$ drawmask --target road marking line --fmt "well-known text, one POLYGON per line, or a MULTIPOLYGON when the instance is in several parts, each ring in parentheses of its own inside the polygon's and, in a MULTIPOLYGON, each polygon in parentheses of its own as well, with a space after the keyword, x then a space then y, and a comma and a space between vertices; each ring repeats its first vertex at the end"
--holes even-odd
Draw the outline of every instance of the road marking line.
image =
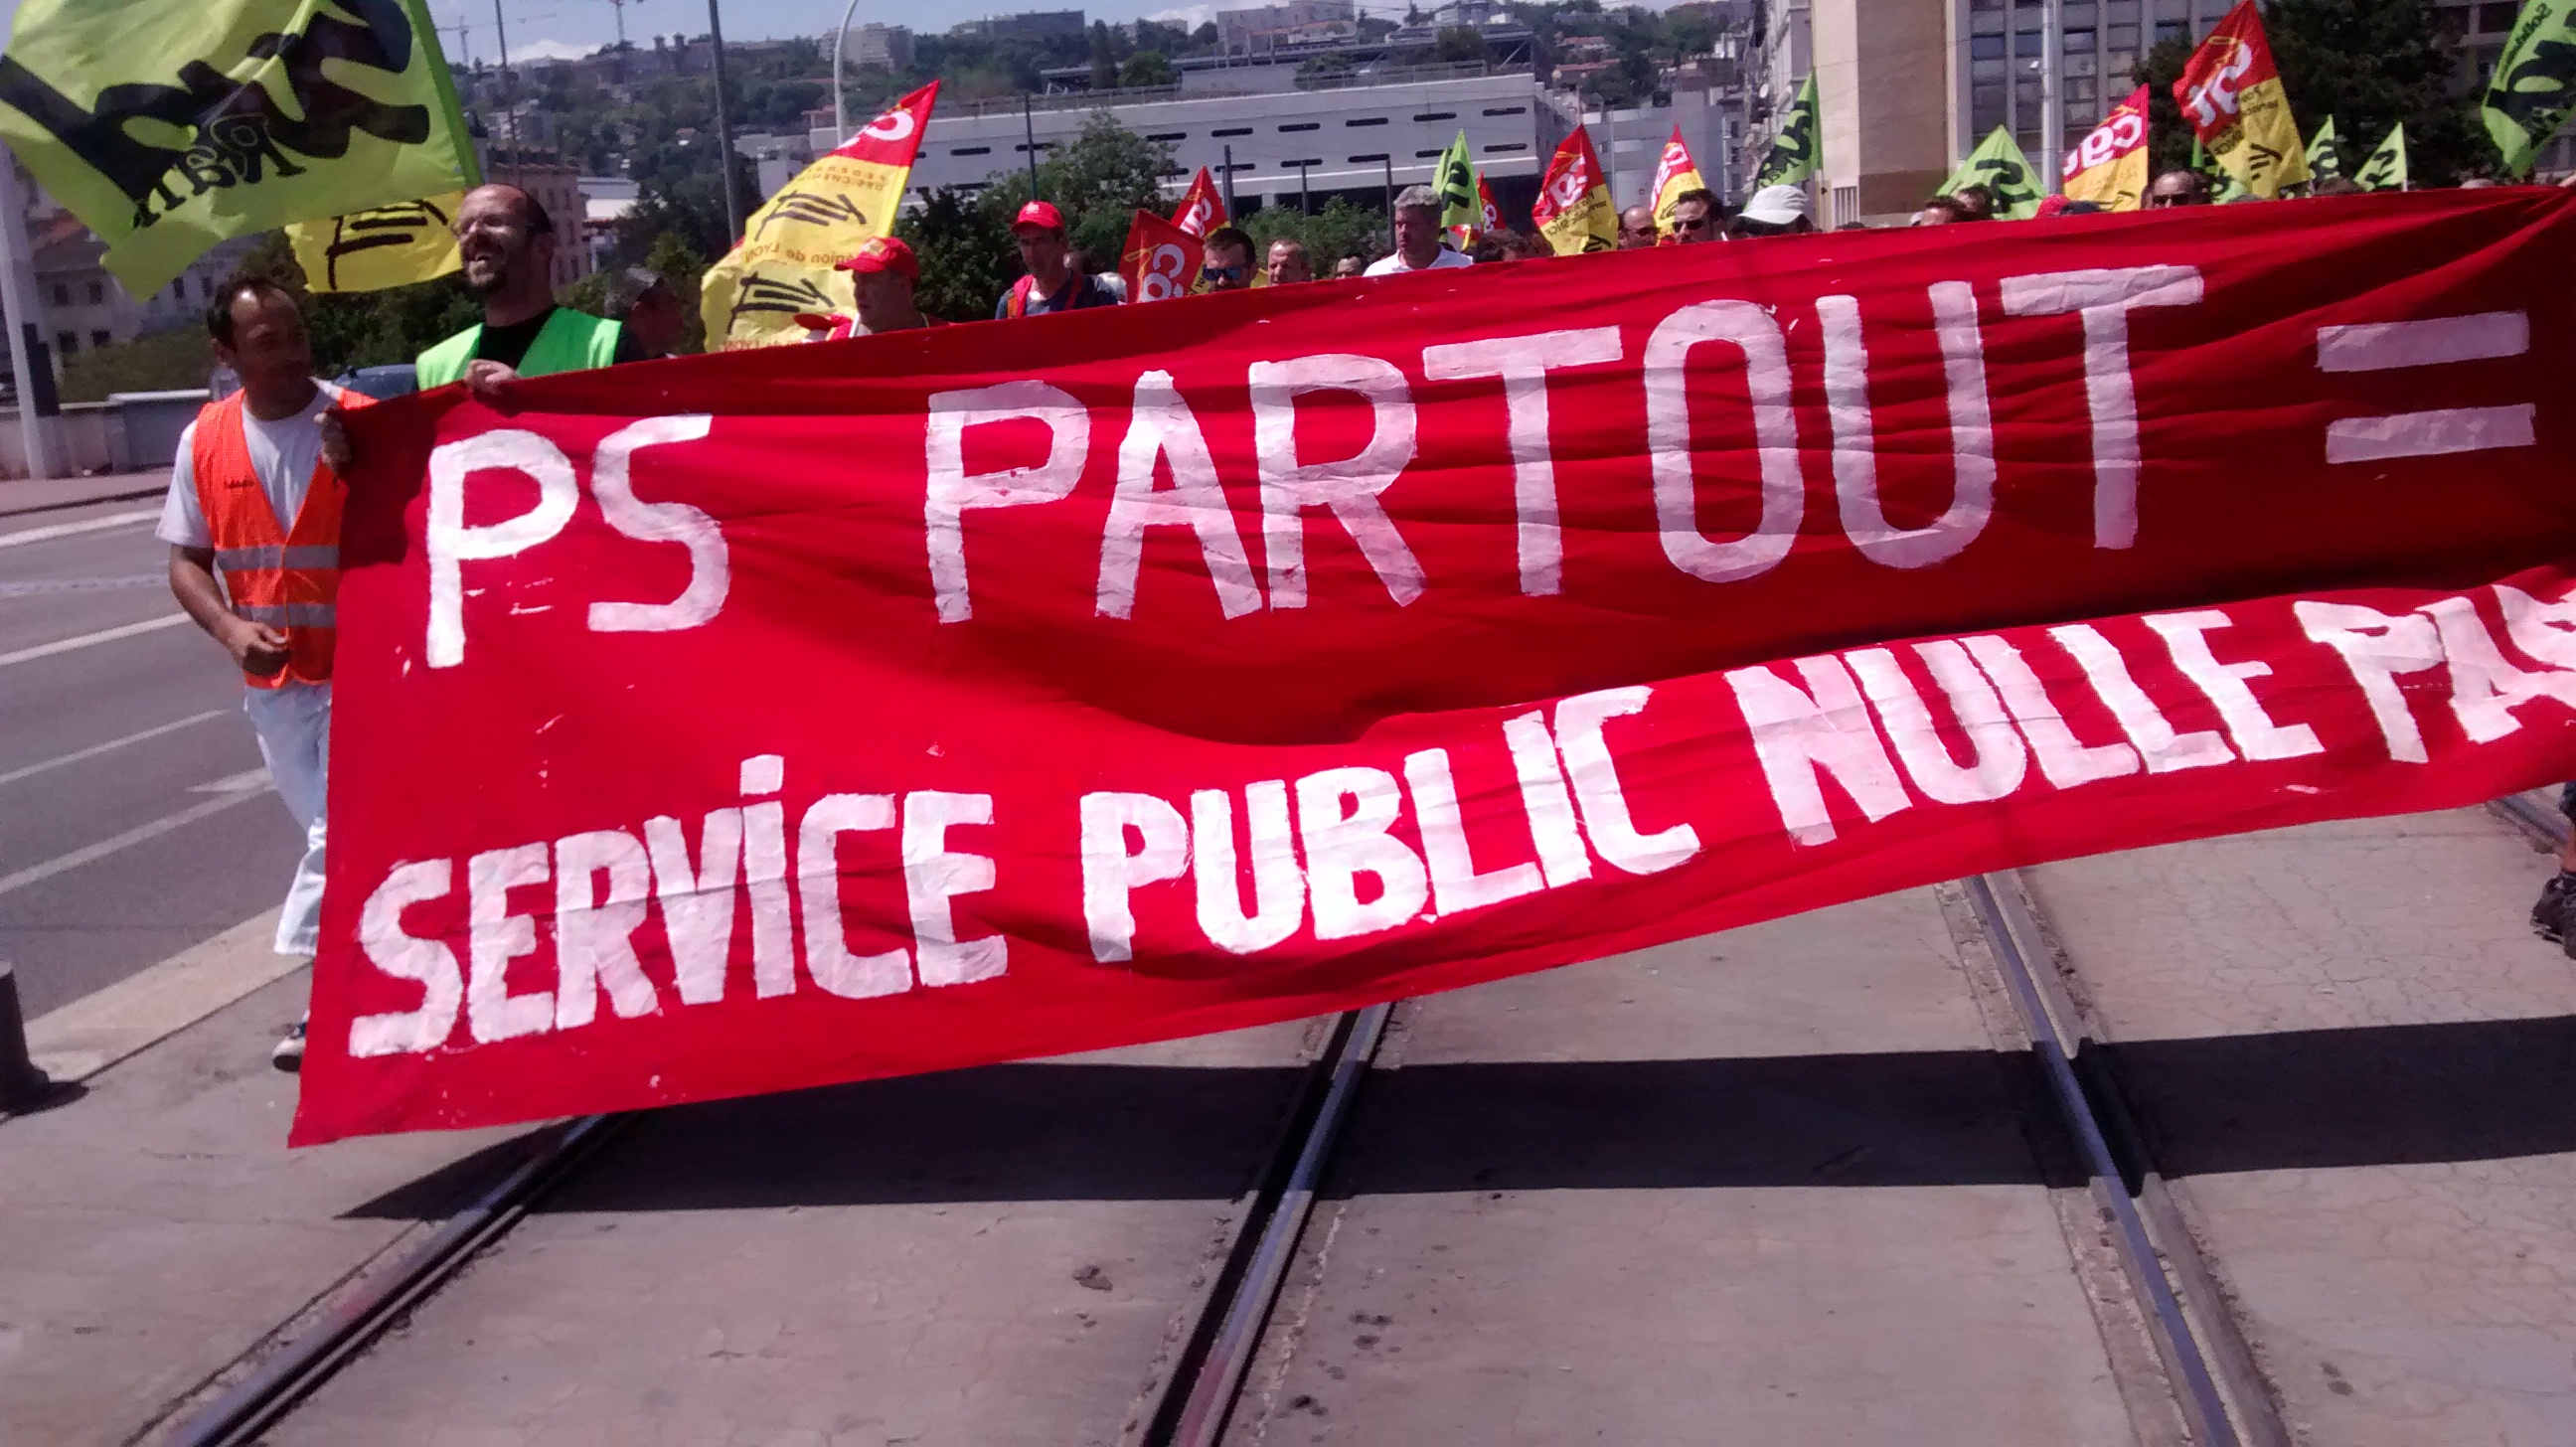
POLYGON ((263 765, 192 787, 188 792, 202 794, 230 794, 248 790, 266 790, 270 781, 268 771, 263 765))
POLYGON ((0 896, 99 860, 182 827, 262 794, 246 790, 222 795, 128 830, 118 835, 0 877, 0 896))
POLYGON ((0 534, 0 547, 32 543, 96 532, 156 520, 162 515, 162 509, 155 508, 117 513, 95 518, 0 534))
POLYGON ((6 773, 0 773, 0 785, 6 785, 63 766, 95 757, 122 747, 164 735, 188 726, 234 712, 228 709, 211 709, 161 725, 88 747, 6 773))
POLYGON ((2336 464, 2535 445, 2533 404, 2434 410, 2337 420, 2326 428, 2326 461, 2336 464))
POLYGON ((272 909, 138 973, 27 1023, 29 1053, 39 1068, 57 1081, 79 1081, 143 1050, 305 966, 305 959, 273 953, 276 914, 272 909))
POLYGON ((182 611, 134 624, 125 625, 0 654, 0 667, 132 637, 190 621, 182 611))

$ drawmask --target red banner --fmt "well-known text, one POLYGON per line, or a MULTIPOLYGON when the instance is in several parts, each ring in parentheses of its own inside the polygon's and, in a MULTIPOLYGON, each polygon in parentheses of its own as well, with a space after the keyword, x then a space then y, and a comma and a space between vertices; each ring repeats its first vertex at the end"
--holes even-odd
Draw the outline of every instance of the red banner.
POLYGON ((2568 475, 2576 197, 2492 189, 1799 238, 1460 269, 900 334, 516 384, 507 416, 443 391, 360 413, 342 592, 329 889, 297 1140, 651 1105, 1086 1049, 1275 1020, 1566 963, 1989 867, 2301 820, 2457 804, 2576 773, 2576 494, 2568 475))

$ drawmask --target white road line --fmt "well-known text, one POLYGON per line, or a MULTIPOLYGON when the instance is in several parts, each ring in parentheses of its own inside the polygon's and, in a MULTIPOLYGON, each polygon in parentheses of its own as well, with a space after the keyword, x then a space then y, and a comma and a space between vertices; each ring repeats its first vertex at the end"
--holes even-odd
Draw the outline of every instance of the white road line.
POLYGON ((2534 407, 2531 403, 2505 406, 2435 410, 2345 419, 2330 423, 2326 430, 2326 460, 2331 464, 2349 463, 2534 445, 2534 407))
POLYGON ((246 800, 262 797, 259 792, 244 790, 218 796, 98 842, 0 877, 0 896, 81 867, 230 808, 246 800))
POLYGON ((5 785, 67 765, 95 757, 129 745, 162 736, 233 711, 225 709, 211 709, 167 723, 0 774, 0 785, 5 785))
POLYGON ((132 976, 29 1021, 26 1031, 31 1058, 50 1077, 59 1081, 79 1081, 166 1038, 304 966, 305 960, 273 952, 276 913, 272 909, 132 976))
POLYGON ((2388 370, 2521 355, 2529 349, 2529 328, 2526 312, 2504 311, 2382 323, 2319 327, 2317 368, 2328 373, 2388 370))
POLYGON ((266 789, 269 785, 269 774, 264 766, 249 769, 192 787, 188 792, 202 794, 229 794, 249 790, 266 789))
POLYGON ((191 621, 183 612, 38 645, 0 654, 0 667, 6 666, 139 635, 191 621))
POLYGON ((89 519, 0 534, 0 547, 32 543, 112 529, 156 520, 163 514, 160 508, 117 513, 89 519))

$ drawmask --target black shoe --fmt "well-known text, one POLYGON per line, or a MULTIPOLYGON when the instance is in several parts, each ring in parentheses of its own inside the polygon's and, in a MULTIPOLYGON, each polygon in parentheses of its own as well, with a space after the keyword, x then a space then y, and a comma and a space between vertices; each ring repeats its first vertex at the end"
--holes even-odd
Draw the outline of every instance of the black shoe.
POLYGON ((2530 921, 2536 934, 2576 955, 2576 946, 2571 946, 2571 938, 2576 938, 2576 874, 2561 870, 2549 880, 2531 912, 2530 921))
POLYGON ((307 1020, 301 1018, 274 1048, 270 1058, 273 1067, 284 1072, 299 1073, 305 1051, 307 1020))

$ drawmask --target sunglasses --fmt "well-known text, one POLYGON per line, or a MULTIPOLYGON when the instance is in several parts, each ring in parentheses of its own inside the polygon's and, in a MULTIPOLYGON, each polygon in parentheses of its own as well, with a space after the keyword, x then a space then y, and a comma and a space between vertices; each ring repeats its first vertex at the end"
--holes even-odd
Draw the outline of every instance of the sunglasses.
POLYGON ((1239 281, 1246 277, 1249 271, 1248 264, 1228 267, 1203 266, 1201 273, 1202 279, 1212 282, 1221 281, 1239 281))

